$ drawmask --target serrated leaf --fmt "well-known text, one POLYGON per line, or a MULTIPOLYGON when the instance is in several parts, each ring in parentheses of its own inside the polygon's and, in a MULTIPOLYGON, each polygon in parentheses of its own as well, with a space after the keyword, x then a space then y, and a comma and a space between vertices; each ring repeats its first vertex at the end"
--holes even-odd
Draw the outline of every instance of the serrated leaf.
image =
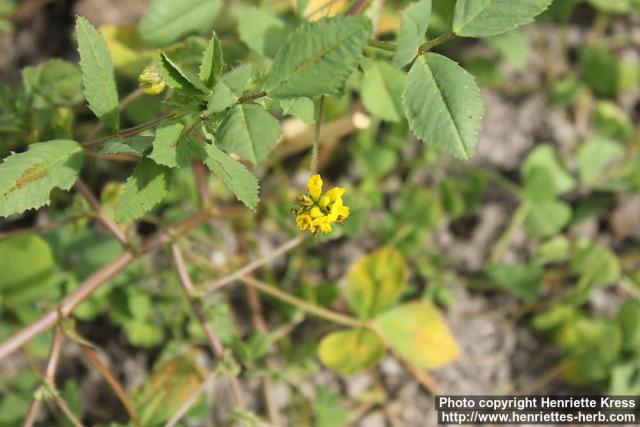
POLYGON ((341 89, 361 58, 368 39, 372 31, 370 22, 366 18, 358 17, 334 17, 300 25, 289 37, 278 51, 265 82, 265 88, 269 95, 276 98, 303 96, 311 97, 335 94, 341 89))
POLYGON ((187 165, 191 157, 191 151, 188 146, 188 142, 181 141, 181 137, 185 126, 178 122, 174 123, 164 123, 156 129, 155 137, 153 143, 153 149, 149 157, 160 165, 168 166, 172 168, 187 165))
POLYGON ((242 6, 237 8, 235 12, 238 22, 238 32, 241 40, 250 48, 261 55, 272 58, 274 57, 278 49, 286 39, 289 33, 284 22, 275 15, 266 9, 249 6, 242 6))
POLYGON ((214 33, 207 46, 203 54, 199 71, 199 76, 201 81, 207 88, 212 89, 214 88, 224 68, 224 63, 223 54, 220 43, 215 33, 214 33))
POLYGON ((298 97, 294 98, 287 98, 280 100, 280 105, 283 111, 283 115, 291 115, 303 120, 306 124, 311 124, 315 123, 315 104, 311 98, 303 97, 298 97))
POLYGON ((217 131, 217 139, 219 147, 230 153, 236 153, 242 158, 255 164, 263 161, 279 140, 281 132, 279 122, 260 105, 247 103, 235 106, 226 114, 217 131))
POLYGON ((168 86, 179 91, 198 94, 199 93, 205 93, 206 89, 203 84, 192 77, 187 75, 176 63, 163 52, 160 52, 160 64, 163 77, 168 86))
POLYGON ((534 17, 543 12, 551 4, 552 0, 519 0, 515 2, 511 0, 456 0, 453 23, 453 31, 457 36, 472 37, 487 37, 507 32, 527 23, 532 22, 534 17))
POLYGON ((255 209, 259 200, 259 185, 254 175, 241 163, 214 146, 200 141, 196 146, 195 152, 198 156, 216 176, 220 178, 228 189, 233 192, 237 199, 251 209, 255 209))
POLYGON ((408 277, 408 272, 404 258, 398 250, 388 246, 379 249, 368 255, 362 257, 353 264, 349 270, 342 291, 351 309, 362 319, 369 319, 396 303, 405 288, 408 277))
POLYGON ((84 18, 79 16, 76 22, 76 30, 78 42, 78 49, 80 56, 80 64, 85 97, 93 113, 111 130, 117 130, 119 126, 119 102, 112 61, 107 45, 101 33, 84 18))
POLYGON ((248 64, 244 64, 223 75, 218 81, 211 95, 208 100, 208 105, 207 109, 208 113, 216 113, 221 112, 228 108, 237 102, 242 93, 245 89, 251 77, 251 66, 248 64))
POLYGON ((418 53, 418 49, 425 41, 426 34, 431 14, 432 0, 420 0, 420 1, 412 3, 402 11, 402 21, 397 39, 397 48, 394 53, 392 61, 393 65, 399 68, 404 66, 411 62, 418 53))
POLYGON ((77 142, 69 140, 54 140, 30 145, 28 151, 17 154, 13 154, 6 158, 0 166, 0 216, 6 216, 22 212, 27 209, 38 208, 49 203, 49 195, 53 187, 68 191, 76 181, 83 164, 83 149, 77 142))
POLYGON ((398 122, 403 118, 402 97, 402 93, 405 83, 406 77, 405 73, 393 67, 386 62, 376 61, 372 66, 365 71, 362 81, 362 100, 367 110, 373 115, 381 119, 394 122, 398 122))
POLYGON ((438 309, 432 304, 425 301, 421 301, 401 305, 379 315, 376 320, 387 343, 404 358, 416 366, 425 369, 435 369, 458 357, 459 353, 459 348, 448 327, 438 309))
POLYGON ((564 227, 569 221, 571 217, 571 210, 570 206, 563 202, 558 200, 547 200, 545 201, 537 201, 533 203, 526 218, 525 224, 526 228, 530 235, 537 237, 545 237, 553 235, 564 227))
POLYGON ((433 144, 463 159, 468 159, 473 156, 478 139, 478 134, 484 109, 479 89, 473 77, 453 61, 441 55, 431 52, 417 58, 408 74, 403 96, 403 107, 410 127, 416 136, 427 143, 433 144))
POLYGON ((154 138, 147 136, 134 136, 127 138, 115 138, 105 143, 100 152, 103 154, 124 154, 133 155, 141 158, 147 150, 152 145, 154 138))
POLYGON ((137 166, 130 177, 127 180, 123 193, 117 204, 115 218, 118 223, 123 223, 132 221, 141 217, 162 202, 168 192, 170 187, 171 169, 157 164, 153 161, 149 159, 143 159, 137 166))
POLYGON ((212 27, 214 21, 222 5, 222 0, 152 0, 146 13, 138 25, 138 31, 144 41, 154 46, 161 47, 173 43, 191 34, 202 34, 212 27))
POLYGON ((351 374, 360 370, 369 368, 375 365, 385 354, 385 348, 384 344, 375 332, 368 329, 360 328, 362 329, 352 329, 335 332, 328 335, 321 340, 318 350, 318 355, 323 364, 343 374, 351 374))

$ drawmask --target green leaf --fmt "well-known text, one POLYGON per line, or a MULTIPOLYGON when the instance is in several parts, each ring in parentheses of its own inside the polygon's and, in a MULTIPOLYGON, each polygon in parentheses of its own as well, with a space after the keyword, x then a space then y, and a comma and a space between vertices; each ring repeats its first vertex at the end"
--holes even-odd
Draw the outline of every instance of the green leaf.
POLYGON ((52 251, 48 243, 37 235, 19 235, 0 241, 0 282, 0 296, 7 306, 33 301, 43 300, 52 289, 52 282, 55 265, 52 251))
POLYGON ((346 427, 350 413, 343 403, 341 396, 335 393, 331 389, 324 387, 318 387, 316 390, 317 394, 314 407, 314 426, 319 427, 346 427))
POLYGON ((283 110, 283 115, 291 115, 299 118, 309 125, 315 123, 315 104, 311 98, 303 97, 297 97, 295 98, 287 98, 280 100, 280 105, 283 110))
POLYGON ((615 161, 621 158, 624 154, 624 148, 617 142, 602 138, 594 137, 581 144, 577 152, 578 171, 581 182, 586 185, 590 185, 603 184, 599 181, 604 175, 608 167, 615 161))
POLYGON ((470 159, 474 154, 484 109, 479 89, 472 76, 453 61, 441 55, 431 52, 417 58, 408 74, 403 96, 403 106, 410 127, 417 137, 428 143, 433 144, 463 159, 470 159))
POLYGON ((222 5, 222 0, 152 0, 146 13, 138 25, 138 30, 143 40, 151 45, 159 47, 168 45, 181 39, 190 34, 201 34, 207 31, 212 25, 222 5))
POLYGON ((0 216, 6 216, 22 212, 27 209, 38 208, 49 203, 49 195, 53 187, 68 191, 76 181, 83 164, 83 149, 77 142, 69 140, 54 140, 30 145, 28 151, 18 154, 14 153, 5 159, 0 166, 0 216))
POLYGON ((530 52, 530 44, 525 32, 520 30, 515 30, 495 36, 485 38, 485 41, 493 47, 498 53, 502 57, 513 66, 514 70, 522 70, 526 65, 528 61, 530 52))
POLYGON ((392 61, 393 65, 399 68, 403 67, 412 61, 417 54, 420 46, 425 42, 426 34, 431 15, 432 0, 421 0, 412 3, 402 11, 402 21, 397 39, 397 48, 394 53, 392 61))
POLYGON ((623 109, 613 102, 609 101, 597 101, 594 113, 594 122, 597 132, 603 136, 621 140, 626 140, 633 135, 634 128, 631 119, 623 109))
POLYGON ((376 333, 368 329, 361 328, 345 330, 332 333, 322 339, 319 345, 318 351, 318 355, 323 364, 336 371, 346 375, 354 373, 361 370, 373 367, 385 355, 385 346, 376 333))
POLYGON ((551 4, 552 0, 519 0, 515 2, 511 0, 456 0, 453 24, 453 31, 456 35, 466 37, 483 37, 496 35, 510 31, 521 25, 532 22, 534 17, 540 14, 551 4))
POLYGON ((199 71, 199 75, 200 79, 205 86, 210 89, 213 89, 222 73, 225 65, 223 57, 223 54, 220 43, 215 32, 203 54, 199 71))
POLYGON ((345 284, 342 290, 344 295, 352 310, 362 319, 369 319, 395 304, 400 297, 406 286, 408 277, 408 271, 404 257, 398 250, 392 247, 383 247, 368 255, 362 257, 351 266, 347 275, 345 284))
POLYGON ((582 79, 590 86, 597 95, 604 96, 613 96, 617 91, 618 82, 620 70, 618 62, 615 56, 604 46, 596 44, 592 44, 583 47, 580 52, 579 62, 582 79))
POLYGON ((79 103, 83 100, 81 71, 77 65, 58 59, 51 59, 51 60, 33 67, 26 67, 22 70, 23 84, 26 94, 32 98, 33 106, 37 108, 45 108, 57 106, 71 106, 79 103))
POLYGON ((154 138, 149 136, 134 136, 127 138, 115 138, 105 143, 100 152, 103 154, 124 154, 133 155, 139 157, 143 157, 144 154, 152 145, 154 138))
POLYGON ((162 123, 156 130, 155 137, 153 143, 153 149, 149 157, 154 160, 157 164, 167 166, 172 168, 187 165, 191 158, 191 151, 188 145, 188 141, 181 141, 181 137, 185 126, 178 122, 174 123, 162 123))
POLYGON ((279 140, 281 132, 279 122, 261 106, 256 104, 245 103, 233 107, 226 115, 220 125, 216 135, 219 147, 230 153, 236 153, 242 158, 255 164, 263 161, 279 140))
POLYGON ((570 206, 563 202, 556 200, 546 200, 533 203, 529 213, 528 213, 525 224, 527 230, 533 237, 547 237, 552 235, 559 231, 568 223, 571 216, 571 210, 570 206))
POLYGON ((107 45, 102 35, 83 17, 78 16, 76 23, 76 30, 78 42, 78 49, 80 56, 80 64, 85 97, 93 113, 111 130, 117 130, 119 126, 119 102, 112 61, 107 45))
POLYGON ((193 94, 206 93, 207 91, 203 84, 192 77, 187 75, 182 69, 163 52, 160 52, 160 64, 163 77, 167 85, 171 88, 193 94))
POLYGON ((401 305, 376 317, 376 321, 387 343, 404 358, 416 366, 425 369, 435 369, 458 357, 459 349, 456 342, 438 309, 431 303, 423 301, 401 305))
POLYGON ((218 81, 211 95, 208 100, 208 113, 216 113, 221 112, 236 103, 242 94, 251 78, 251 66, 248 64, 243 64, 222 76, 218 81))
POLYGON ((365 71, 362 83, 362 99, 366 108, 371 114, 384 120, 395 122, 399 122, 403 117, 402 102, 402 92, 405 85, 406 75, 386 62, 376 61, 365 71))
POLYGON ((554 189, 553 194, 561 194, 575 189, 575 180, 572 175, 568 172, 563 164, 559 155, 554 147, 549 144, 541 144, 536 146, 527 156, 523 164, 522 169, 525 179, 534 173, 534 169, 538 168, 544 170, 549 176, 554 189))
POLYGON ((640 304, 637 300, 627 299, 622 304, 619 309, 617 317, 617 323, 619 324, 623 334, 623 349, 630 351, 635 351, 640 349, 640 328, 637 327, 640 323, 640 304))
POLYGON ((241 40, 250 48, 259 54, 273 59, 277 51, 287 38, 289 32, 284 22, 275 15, 266 9, 249 6, 240 6, 235 11, 235 15, 238 21, 238 32, 241 40))
POLYGON ((292 33, 279 50, 265 81, 265 88, 269 95, 276 98, 284 98, 300 96, 313 97, 323 95, 331 95, 339 92, 363 55, 363 51, 372 30, 370 22, 365 18, 357 16, 354 17, 335 17, 302 24, 292 33))
POLYGON ((489 279, 493 281, 502 288, 515 295, 529 302, 535 301, 539 298, 543 275, 543 271, 539 266, 531 264, 500 264, 491 266, 487 272, 489 279))
POLYGON ((123 193, 118 202, 116 208, 115 218, 118 223, 123 223, 132 221, 141 217, 163 201, 170 188, 171 169, 157 164, 153 161, 149 159, 143 159, 135 169, 133 173, 127 180, 123 193))
POLYGON ((592 285, 606 285, 615 283, 619 279, 621 272, 621 266, 620 261, 617 257, 611 250, 604 246, 599 244, 582 244, 582 246, 572 259, 570 267, 572 272, 577 273, 581 275, 581 282, 585 281, 592 285))
POLYGON ((251 209, 255 209, 259 200, 259 186, 255 177, 243 164, 228 155, 214 146, 200 142, 195 152, 214 174, 220 178, 230 191, 243 203, 251 209))

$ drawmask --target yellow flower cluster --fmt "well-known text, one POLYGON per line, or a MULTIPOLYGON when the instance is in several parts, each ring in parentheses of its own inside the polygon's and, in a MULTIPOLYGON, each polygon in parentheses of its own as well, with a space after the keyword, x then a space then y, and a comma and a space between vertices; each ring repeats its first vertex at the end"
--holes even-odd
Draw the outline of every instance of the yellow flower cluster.
POLYGON ((138 78, 139 85, 143 88, 144 92, 151 95, 155 95, 160 93, 164 90, 166 85, 161 72, 160 68, 156 65, 149 65, 141 73, 138 78))
POLYGON ((297 200, 297 206, 291 210, 296 216, 296 224, 301 231, 308 229, 316 237, 319 230, 326 234, 332 231, 331 223, 342 223, 348 216, 350 212, 348 207, 344 205, 342 197, 346 190, 340 187, 334 187, 322 194, 322 189, 323 181, 319 174, 314 174, 309 179, 307 183, 309 194, 300 195, 297 200))

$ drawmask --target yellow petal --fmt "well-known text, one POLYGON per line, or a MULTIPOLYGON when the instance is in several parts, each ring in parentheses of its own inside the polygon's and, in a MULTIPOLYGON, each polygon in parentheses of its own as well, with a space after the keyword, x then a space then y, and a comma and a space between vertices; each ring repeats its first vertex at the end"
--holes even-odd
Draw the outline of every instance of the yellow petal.
POLYGON ((298 227, 302 232, 306 229, 311 226, 312 218, 307 214, 301 214, 296 217, 296 223, 298 227))
POLYGON ((346 189, 341 187, 333 187, 325 193, 326 197, 327 195, 331 201, 335 201, 343 195, 346 191, 346 189))
POLYGON ((319 218, 324 216, 324 214, 318 206, 314 206, 310 211, 311 218, 319 218))
POLYGON ((315 174, 310 176, 307 184, 308 186, 309 193, 314 200, 316 200, 320 197, 322 190, 323 181, 319 174, 315 174))
POLYGON ((330 198, 326 195, 325 195, 323 196, 322 196, 319 203, 321 207, 326 208, 329 204, 331 202, 330 198))

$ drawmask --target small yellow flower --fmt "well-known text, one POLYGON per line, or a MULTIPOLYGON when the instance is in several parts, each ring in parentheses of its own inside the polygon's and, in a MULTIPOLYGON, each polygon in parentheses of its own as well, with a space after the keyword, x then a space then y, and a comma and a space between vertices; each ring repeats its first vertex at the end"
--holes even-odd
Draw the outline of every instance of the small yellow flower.
POLYGON ((309 179, 307 184, 310 195, 302 194, 297 199, 297 206, 291 210, 296 216, 296 224, 301 231, 308 229, 316 237, 318 229, 326 234, 332 232, 332 223, 341 223, 348 217, 350 212, 348 207, 344 205, 342 197, 346 191, 343 187, 334 187, 323 194, 322 189, 323 184, 322 179, 319 174, 314 174, 309 179))
POLYGON ((312 221, 312 219, 310 215, 306 214, 301 214, 296 217, 296 223, 299 229, 302 231, 306 230, 306 229, 311 227, 312 221))
POLYGON ((139 85, 143 88, 145 93, 152 95, 155 95, 160 93, 164 90, 166 85, 161 72, 160 68, 156 65, 149 65, 141 73, 138 78, 139 85))

